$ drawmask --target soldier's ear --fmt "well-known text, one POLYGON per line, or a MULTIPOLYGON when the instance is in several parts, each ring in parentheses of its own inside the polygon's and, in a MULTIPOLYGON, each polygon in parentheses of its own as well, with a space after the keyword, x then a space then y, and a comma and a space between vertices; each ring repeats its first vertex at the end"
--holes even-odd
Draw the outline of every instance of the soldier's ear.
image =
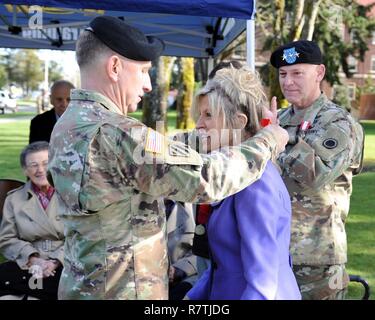
POLYGON ((325 65, 321 64, 317 66, 317 81, 320 82, 322 81, 325 75, 325 69, 326 71, 325 65))
POLYGON ((119 75, 121 67, 121 62, 120 58, 116 55, 113 55, 108 58, 105 66, 108 77, 115 82, 117 82, 119 78, 119 75))

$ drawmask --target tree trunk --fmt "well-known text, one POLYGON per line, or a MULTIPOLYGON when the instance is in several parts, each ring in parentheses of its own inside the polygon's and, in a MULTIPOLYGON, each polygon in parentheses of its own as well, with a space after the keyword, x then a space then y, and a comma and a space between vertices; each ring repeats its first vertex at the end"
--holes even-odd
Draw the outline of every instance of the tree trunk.
POLYGON ((303 28, 305 22, 305 18, 304 13, 303 15, 305 2, 304 0, 298 0, 297 3, 293 24, 293 28, 291 33, 292 37, 292 41, 296 41, 300 39, 303 28))
POLYGON ((163 57, 159 57, 154 64, 154 72, 151 73, 151 82, 153 90, 148 94, 148 98, 144 100, 143 107, 143 111, 142 122, 149 127, 164 132, 166 124, 166 108, 167 104, 166 99, 163 99, 164 95, 166 82, 164 70, 164 64, 163 57), (159 122, 163 120, 163 123, 159 122))
POLYGON ((321 2, 321 0, 317 0, 313 2, 310 17, 308 24, 308 30, 306 40, 310 40, 310 42, 313 38, 314 31, 315 27, 316 19, 319 11, 319 7, 321 2))
POLYGON ((192 104, 194 91, 194 83, 195 85, 194 76, 194 58, 182 58, 181 63, 182 85, 183 83, 182 91, 180 87, 177 108, 177 121, 176 125, 177 129, 190 129, 194 127, 194 122, 190 114, 190 109, 192 104))
POLYGON ((167 101, 171 76, 171 71, 176 57, 160 57, 154 64, 154 72, 151 73, 151 81, 153 89, 150 94, 147 95, 143 102, 143 107, 142 122, 148 126, 161 132, 164 133, 168 130, 167 113, 167 101))
MULTIPOLYGON (((283 40, 282 33, 283 35, 283 22, 285 11, 285 0, 279 0, 275 2, 275 8, 276 16, 274 26, 274 32, 275 36, 273 39, 272 44, 270 49, 272 53, 277 47, 278 47, 282 44, 283 40)), ((283 103, 283 96, 280 89, 278 78, 278 70, 273 67, 269 67, 269 73, 270 95, 271 97, 276 96, 279 102, 283 103)), ((280 107, 280 104, 277 105, 280 107)))

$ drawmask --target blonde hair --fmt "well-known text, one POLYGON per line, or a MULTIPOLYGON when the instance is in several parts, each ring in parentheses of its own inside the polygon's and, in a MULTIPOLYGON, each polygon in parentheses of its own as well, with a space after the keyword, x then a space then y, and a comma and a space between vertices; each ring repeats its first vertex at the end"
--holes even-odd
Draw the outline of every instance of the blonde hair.
POLYGON ((246 115, 248 120, 244 130, 253 136, 260 128, 260 121, 262 117, 262 109, 267 103, 267 97, 265 93, 259 76, 257 72, 253 72, 247 65, 237 69, 232 66, 219 70, 213 79, 209 80, 203 88, 196 94, 192 109, 192 115, 196 122, 199 117, 199 103, 203 96, 207 96, 212 115, 215 116, 222 114, 225 128, 234 129, 239 125, 236 122, 236 114, 240 112, 246 115))

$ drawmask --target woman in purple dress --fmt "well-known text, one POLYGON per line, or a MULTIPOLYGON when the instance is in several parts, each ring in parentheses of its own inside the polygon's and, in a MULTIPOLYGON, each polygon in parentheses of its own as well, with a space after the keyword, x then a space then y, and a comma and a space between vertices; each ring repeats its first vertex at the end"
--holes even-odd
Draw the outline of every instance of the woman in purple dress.
MULTIPOLYGON (((288 192, 275 165, 269 161, 263 174, 255 183, 220 202, 211 204, 212 210, 207 227, 211 256, 211 265, 185 297, 194 300, 242 299, 251 300, 278 300, 301 299, 300 293, 293 273, 289 251, 291 216, 291 204, 288 192)), ((197 95, 193 110, 204 151, 214 153, 217 149, 237 144, 253 135, 261 128, 260 123, 267 100, 258 76, 245 66, 239 69, 231 67, 220 70, 216 74, 197 95)))

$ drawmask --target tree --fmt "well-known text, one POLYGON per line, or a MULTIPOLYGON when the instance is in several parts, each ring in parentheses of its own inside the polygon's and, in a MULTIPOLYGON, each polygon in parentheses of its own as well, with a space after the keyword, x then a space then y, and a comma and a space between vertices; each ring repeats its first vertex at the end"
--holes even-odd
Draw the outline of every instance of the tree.
POLYGON ((179 94, 177 98, 177 108, 176 129, 190 129, 194 127, 194 122, 190 114, 190 109, 192 104, 194 92, 195 79, 194 78, 194 58, 182 58, 179 60, 182 80, 179 90, 179 94))
POLYGON ((4 87, 7 84, 8 80, 6 69, 4 65, 0 64, 0 88, 4 87))
POLYGON ((48 74, 49 82, 52 83, 58 80, 64 79, 63 78, 63 69, 61 65, 57 62, 53 60, 51 60, 50 62, 49 60, 48 74))
POLYGON ((0 64, 5 73, 4 77, 7 81, 12 81, 13 77, 13 69, 15 64, 13 56, 14 56, 15 50, 9 49, 4 49, 4 53, 2 57, 1 56, 0 64))
POLYGON ((169 90, 171 75, 171 70, 174 63, 175 57, 159 57, 154 64, 152 69, 150 73, 151 77, 151 81, 153 89, 147 96, 144 100, 143 107, 142 121, 146 125, 155 129, 167 131, 167 99, 169 90), (162 128, 156 128, 157 121, 162 121, 165 126, 162 128))
MULTIPOLYGON (((263 50, 272 51, 280 45, 292 41, 302 39, 314 40, 319 44, 322 50, 326 67, 326 79, 331 85, 340 83, 339 74, 341 67, 347 76, 351 77, 347 61, 350 55, 362 61, 367 48, 366 41, 375 29, 375 20, 368 19, 367 14, 371 7, 365 7, 352 0, 319 0, 315 1, 303 0, 258 1, 257 15, 257 25, 261 30, 265 38, 263 50), (350 43, 344 41, 342 27, 345 24, 352 35, 352 39, 350 43)), ((275 69, 268 66, 262 69, 262 73, 270 87, 271 95, 275 95, 281 98, 281 93, 278 87, 278 79, 275 69)))
POLYGON ((350 111, 351 107, 351 105, 349 97, 349 91, 347 86, 342 85, 339 85, 335 86, 333 101, 335 103, 339 106, 347 110, 348 111, 350 111))
POLYGON ((41 61, 36 54, 34 50, 25 50, 23 49, 16 52, 12 57, 12 61, 9 70, 10 75, 9 80, 18 84, 22 87, 27 94, 29 95, 31 90, 36 90, 43 79, 44 75, 41 61))

